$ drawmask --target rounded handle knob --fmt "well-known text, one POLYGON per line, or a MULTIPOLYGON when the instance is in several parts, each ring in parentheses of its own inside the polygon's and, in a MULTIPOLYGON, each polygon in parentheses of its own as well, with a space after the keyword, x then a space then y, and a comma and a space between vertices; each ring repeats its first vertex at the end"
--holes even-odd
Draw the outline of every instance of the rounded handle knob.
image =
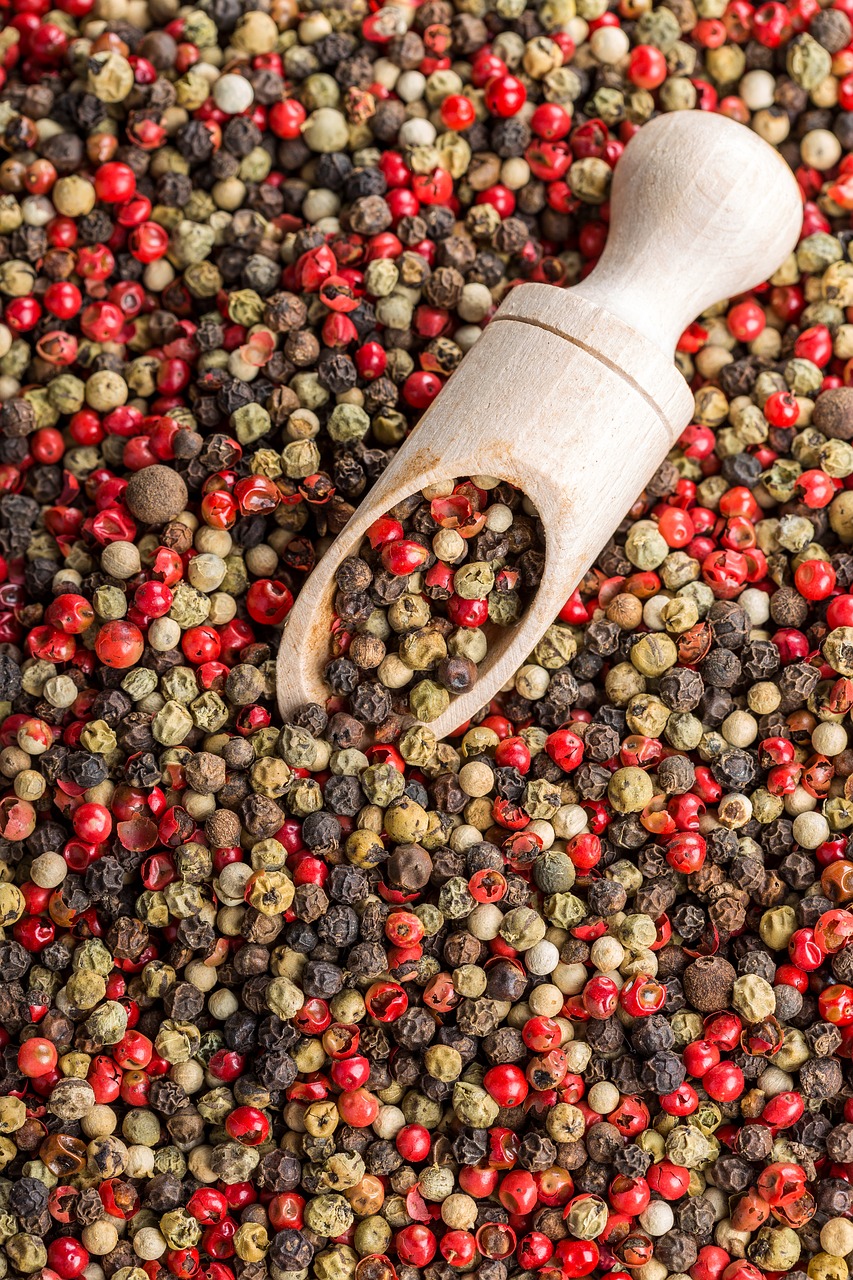
POLYGON ((611 228, 605 250, 590 276, 571 291, 615 314, 670 355, 683 329, 707 306, 747 290, 764 281, 795 247, 802 223, 802 199, 794 176, 779 154, 753 132, 723 116, 694 112, 678 112, 656 118, 632 139, 615 170, 611 196, 611 228))

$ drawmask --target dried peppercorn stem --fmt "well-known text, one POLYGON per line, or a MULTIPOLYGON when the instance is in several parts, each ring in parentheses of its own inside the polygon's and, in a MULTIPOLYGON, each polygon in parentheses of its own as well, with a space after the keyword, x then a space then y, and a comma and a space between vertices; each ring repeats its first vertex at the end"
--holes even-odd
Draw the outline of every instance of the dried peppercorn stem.
POLYGON ((285 718, 304 702, 326 700, 322 669, 329 656, 329 629, 335 570, 343 557, 355 553, 370 523, 412 492, 451 476, 493 474, 523 489, 537 508, 546 529, 546 562, 541 587, 519 624, 495 636, 474 689, 457 699, 430 726, 442 737, 464 723, 508 681, 530 652, 689 420, 694 399, 670 358, 679 333, 697 312, 720 297, 749 288, 765 278, 795 245, 801 217, 796 185, 774 152, 747 130, 723 118, 683 114, 653 122, 634 139, 614 185, 611 239, 599 265, 584 284, 565 292, 546 285, 524 285, 511 292, 480 339, 310 577, 289 616, 278 659, 276 692, 285 718), (700 237, 696 264, 691 260, 693 233, 700 237))

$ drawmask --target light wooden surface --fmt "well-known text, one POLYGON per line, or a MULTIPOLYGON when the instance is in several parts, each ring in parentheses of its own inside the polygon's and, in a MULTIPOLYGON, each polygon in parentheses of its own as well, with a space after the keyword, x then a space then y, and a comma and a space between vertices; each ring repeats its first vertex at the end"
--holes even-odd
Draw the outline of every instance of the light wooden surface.
POLYGON ((522 664, 689 421, 694 399, 671 358, 679 334, 706 306, 765 281, 795 245, 801 222, 801 202, 794 178, 778 154, 749 130, 720 116, 685 111, 658 118, 633 138, 615 172, 611 203, 611 232, 600 262, 586 280, 569 291, 532 283, 513 288, 485 331, 306 582, 286 622, 277 665, 277 697, 284 718, 306 701, 324 702, 329 693, 321 677, 328 658, 335 570, 343 557, 357 552, 368 525, 407 495, 443 479, 478 474, 498 476, 523 489, 541 513, 547 533, 545 573, 540 588, 516 627, 495 630, 476 685, 430 725, 440 738, 452 732, 488 702, 522 664))

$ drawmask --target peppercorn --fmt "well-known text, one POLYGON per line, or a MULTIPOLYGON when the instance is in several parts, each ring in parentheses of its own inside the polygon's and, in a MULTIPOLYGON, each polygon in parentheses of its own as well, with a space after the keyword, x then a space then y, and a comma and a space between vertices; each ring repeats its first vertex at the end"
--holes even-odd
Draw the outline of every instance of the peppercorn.
POLYGON ((181 476, 171 468, 157 464, 144 468, 133 475, 127 485, 126 494, 127 505, 132 514, 148 524, 164 524, 173 519, 185 508, 188 496, 186 485, 181 476))
MULTIPOLYGON (((427 0, 404 35, 386 29, 386 9, 362 19, 280 5, 262 13, 219 1, 165 28, 156 6, 97 36, 82 81, 66 55, 91 24, 80 9, 12 31, 22 59, 5 67, 0 387, 0 692, 5 698, 2 823, 9 883, 3 884, 1 1158, 11 1183, 9 1262, 70 1275, 87 1250, 112 1274, 150 1260, 179 1275, 197 1265, 258 1279, 266 1266, 375 1280, 443 1275, 469 1251, 486 1280, 548 1266, 555 1241, 563 1269, 594 1269, 599 1208, 616 1176, 647 1179, 653 1198, 615 1258, 685 1273, 706 1243, 784 1270, 799 1263, 781 1224, 730 1231, 694 1180, 746 1199, 756 1182, 773 1195, 773 1155, 846 1161, 840 1048, 852 969, 846 935, 851 608, 849 370, 846 150, 850 142, 846 12, 757 16, 751 35, 683 4, 598 25, 596 7, 499 3, 500 30, 442 0, 427 0), (804 174, 804 237, 764 291, 709 312, 683 334, 677 359, 696 396, 695 419, 521 671, 459 739, 440 744, 423 722, 473 687, 496 626, 513 626, 542 577, 547 532, 518 488, 490 476, 448 477, 401 503, 337 572, 327 678, 333 701, 277 723, 271 674, 279 627, 326 539, 340 530, 515 279, 571 283, 601 254, 608 222, 597 214, 623 146, 656 108, 703 106, 746 120, 804 174), (233 1264, 209 1261, 226 1241, 191 1211, 208 1193, 237 1217, 233 1264), (486 1257, 532 1188, 531 1228, 547 1245, 517 1243, 513 1260, 486 1257), (517 1070, 531 1103, 501 1107, 480 1082, 494 1067, 517 1070), (750 575, 728 599, 706 557, 724 547, 750 575), (768 1142, 800 1091, 812 1099, 783 1153, 768 1142), (113 1222, 137 1193, 151 1219, 120 1240, 113 1222), (403 1210, 416 1183, 442 1207, 427 1226, 403 1210), (57 1193, 92 1162, 103 1186, 57 1193), (244 62, 216 70, 226 43, 244 62), (59 1181, 48 1196, 32 1162, 59 1181)), ((809 1275, 849 1252, 828 1228, 850 1209, 843 1181, 813 1181, 818 1219, 794 1223, 809 1275)))

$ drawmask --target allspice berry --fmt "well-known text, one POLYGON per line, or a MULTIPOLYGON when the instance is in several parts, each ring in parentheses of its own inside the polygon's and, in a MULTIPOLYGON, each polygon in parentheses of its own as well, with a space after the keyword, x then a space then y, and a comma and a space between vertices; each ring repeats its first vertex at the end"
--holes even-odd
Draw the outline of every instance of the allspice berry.
POLYGON ((853 387, 830 388, 821 395, 815 406, 812 422, 815 427, 826 436, 847 441, 853 439, 853 387))
POLYGON ((125 495, 126 504, 132 515, 147 524, 160 525, 172 520, 185 509, 188 499, 187 487, 182 477, 169 466, 154 464, 134 473, 129 479, 125 495))
POLYGON ((729 1004, 737 975, 733 966, 721 956, 697 958, 685 971, 683 979, 684 991, 692 1006, 700 1012, 709 1013, 725 1009, 729 1004))

